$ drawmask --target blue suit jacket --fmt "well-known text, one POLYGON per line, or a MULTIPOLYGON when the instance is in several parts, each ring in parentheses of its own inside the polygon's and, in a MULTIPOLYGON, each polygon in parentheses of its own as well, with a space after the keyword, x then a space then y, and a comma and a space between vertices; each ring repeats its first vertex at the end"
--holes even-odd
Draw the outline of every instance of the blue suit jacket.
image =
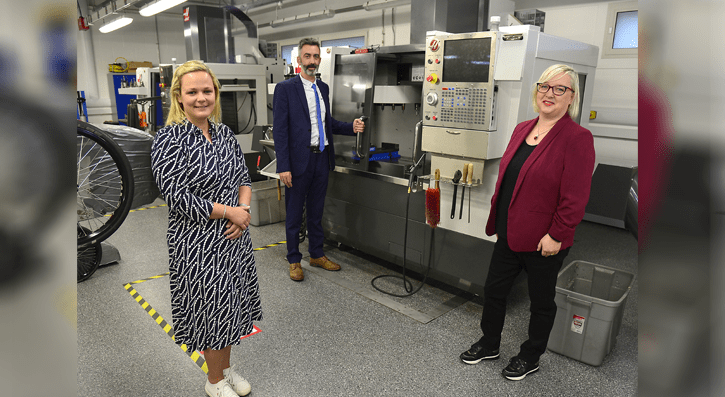
MULTIPOLYGON (((311 121, 309 115, 309 111, 301 77, 297 76, 277 84, 274 91, 273 118, 273 134, 277 163, 277 173, 291 171, 293 177, 304 173, 310 158, 311 130, 311 121)), ((335 168, 335 160, 333 134, 354 135, 351 123, 337 121, 330 116, 329 86, 318 79, 316 83, 319 88, 327 110, 325 118, 325 130, 328 143, 325 150, 329 157, 330 171, 335 168)))

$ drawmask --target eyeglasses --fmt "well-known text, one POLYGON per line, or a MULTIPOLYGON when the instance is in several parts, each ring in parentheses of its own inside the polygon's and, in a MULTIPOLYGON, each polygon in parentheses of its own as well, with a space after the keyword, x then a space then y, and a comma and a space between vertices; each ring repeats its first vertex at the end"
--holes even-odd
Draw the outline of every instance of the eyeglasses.
POLYGON ((564 86, 551 86, 547 84, 543 83, 537 83, 537 91, 540 93, 547 93, 551 88, 555 96, 561 96, 565 94, 567 90, 567 89, 573 92, 574 92, 574 90, 568 87, 564 86))

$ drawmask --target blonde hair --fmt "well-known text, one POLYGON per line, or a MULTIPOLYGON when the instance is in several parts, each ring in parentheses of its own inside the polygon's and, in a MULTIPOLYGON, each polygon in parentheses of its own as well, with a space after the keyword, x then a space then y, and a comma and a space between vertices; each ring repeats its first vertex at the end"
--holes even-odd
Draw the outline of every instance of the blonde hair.
POLYGON ((186 116, 182 105, 179 101, 181 94, 181 79, 185 74, 198 71, 203 71, 209 74, 213 81, 215 92, 215 102, 214 109, 209 118, 213 122, 217 123, 221 122, 220 88, 220 84, 215 75, 208 66, 201 61, 196 60, 192 60, 186 62, 178 67, 174 72, 170 89, 171 97, 171 101, 169 113, 165 125, 180 124, 186 120, 186 116))
POLYGON ((532 92, 532 102, 534 111, 538 113, 540 112, 537 102, 537 83, 545 83, 562 74, 568 75, 570 78, 571 88, 574 95, 572 102, 568 109, 568 113, 573 120, 579 115, 580 108, 579 107, 580 98, 578 73, 574 69, 567 65, 561 64, 555 64, 546 69, 542 74, 538 81, 534 84, 532 92))

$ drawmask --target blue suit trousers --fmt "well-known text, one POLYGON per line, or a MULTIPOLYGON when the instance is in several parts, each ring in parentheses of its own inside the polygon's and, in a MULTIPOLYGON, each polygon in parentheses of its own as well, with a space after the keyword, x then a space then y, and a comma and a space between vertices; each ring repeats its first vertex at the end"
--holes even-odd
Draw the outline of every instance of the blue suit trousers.
POLYGON ((306 217, 310 258, 318 258, 323 256, 323 246, 324 236, 321 222, 323 213, 329 174, 329 154, 327 148, 321 153, 311 153, 306 171, 302 174, 293 176, 291 188, 286 188, 285 194, 286 216, 286 237, 288 253, 287 258, 289 263, 297 263, 301 261, 302 255, 299 249, 299 234, 301 227, 303 212, 303 208, 306 208, 306 217))

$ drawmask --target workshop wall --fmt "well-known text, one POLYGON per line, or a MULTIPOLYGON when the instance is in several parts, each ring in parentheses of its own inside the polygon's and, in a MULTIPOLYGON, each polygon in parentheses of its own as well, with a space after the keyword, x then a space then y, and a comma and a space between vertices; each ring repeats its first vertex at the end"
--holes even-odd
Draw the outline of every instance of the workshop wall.
POLYGON ((170 64, 172 58, 176 58, 178 63, 186 62, 186 49, 184 40, 182 15, 170 15, 162 14, 152 17, 143 17, 139 15, 132 15, 133 23, 127 27, 105 34, 99 32, 100 22, 91 27, 89 31, 79 32, 78 49, 78 90, 89 90, 91 95, 87 94, 89 118, 90 122, 101 122, 112 119, 111 101, 112 90, 109 86, 109 73, 108 64, 113 63, 116 58, 122 57, 129 61, 150 61, 156 68, 160 63, 170 64), (94 88, 87 89, 92 86, 92 80, 97 83, 97 96, 93 95, 94 88), (90 35, 90 44, 82 45, 88 37, 90 35))
POLYGON ((609 4, 619 2, 603 2, 599 3, 545 8, 540 8, 546 15, 545 33, 567 38, 598 46, 600 50, 600 56, 597 67, 591 109, 598 112, 598 119, 590 121, 589 127, 595 138, 595 147, 598 162, 629 167, 637 165, 637 122, 638 96, 637 81, 638 65, 637 58, 601 58, 605 27, 609 4))

